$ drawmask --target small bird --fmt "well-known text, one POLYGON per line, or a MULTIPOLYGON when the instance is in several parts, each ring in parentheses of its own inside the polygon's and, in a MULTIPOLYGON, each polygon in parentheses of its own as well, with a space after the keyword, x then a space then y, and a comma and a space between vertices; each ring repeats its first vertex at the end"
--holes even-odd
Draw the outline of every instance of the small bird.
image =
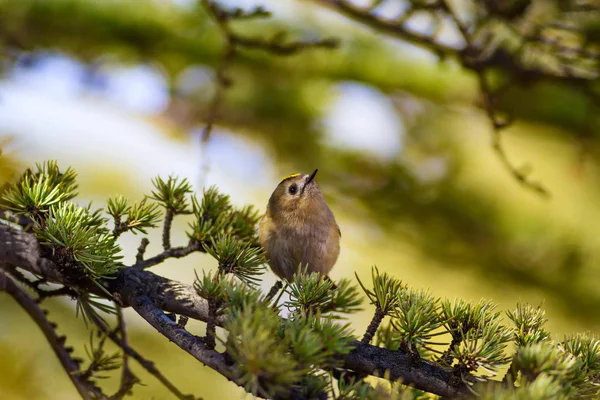
POLYGON ((317 169, 310 175, 299 173, 293 174, 286 177, 280 182, 270 197, 266 212, 259 225, 259 240, 266 252, 270 267, 277 276, 286 280, 291 280, 294 274, 301 268, 306 268, 306 273, 318 272, 326 277, 339 257, 341 231, 317 184, 314 179, 318 171, 317 169))

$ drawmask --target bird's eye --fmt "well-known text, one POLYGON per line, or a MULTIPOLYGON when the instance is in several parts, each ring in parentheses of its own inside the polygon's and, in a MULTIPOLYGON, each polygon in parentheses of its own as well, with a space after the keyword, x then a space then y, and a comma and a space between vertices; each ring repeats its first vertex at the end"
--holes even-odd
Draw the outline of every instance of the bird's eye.
POLYGON ((293 195, 297 193, 298 188, 296 184, 292 184, 288 189, 288 192, 293 195))

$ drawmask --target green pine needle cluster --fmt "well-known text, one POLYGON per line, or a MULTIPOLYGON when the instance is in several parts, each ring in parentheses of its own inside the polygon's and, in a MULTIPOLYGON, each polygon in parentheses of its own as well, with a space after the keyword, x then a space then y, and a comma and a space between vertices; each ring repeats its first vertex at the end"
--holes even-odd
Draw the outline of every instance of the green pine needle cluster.
POLYGON ((96 344, 93 337, 96 335, 94 331, 90 331, 90 340, 89 345, 84 346, 86 354, 90 361, 89 365, 85 370, 81 370, 76 373, 86 380, 91 381, 95 379, 105 379, 109 378, 108 372, 121 368, 121 357, 118 351, 111 354, 107 354, 104 348, 107 336, 98 333, 99 340, 96 344))
POLYGON ((101 217, 100 210, 92 212, 89 206, 85 208, 72 203, 60 203, 50 208, 48 216, 40 223, 35 224, 34 231, 42 244, 49 246, 53 249, 54 256, 60 265, 67 265, 72 264, 73 269, 81 265, 84 269, 85 276, 94 280, 114 274, 120 267, 118 260, 122 258, 119 254, 121 250, 117 243, 115 238, 106 227, 107 220, 101 217))
POLYGON ((507 311, 507 317, 512 321, 515 326, 513 331, 515 343, 519 346, 523 346, 536 343, 550 339, 550 335, 543 327, 546 321, 545 316, 545 311, 539 306, 535 308, 528 304, 518 304, 517 308, 513 311, 507 311))
POLYGON ((335 288, 332 282, 317 274, 298 274, 289 286, 290 301, 283 303, 289 314, 284 320, 279 315, 280 309, 272 306, 262 293, 254 286, 255 281, 236 274, 235 270, 244 256, 244 251, 255 251, 247 242, 235 241, 232 236, 224 236, 205 248, 220 262, 218 269, 196 277, 194 286, 199 295, 208 299, 215 309, 214 318, 226 316, 225 329, 230 332, 226 340, 222 339, 230 356, 236 361, 236 380, 242 383, 247 390, 255 395, 269 398, 277 396, 284 398, 296 392, 315 397, 323 391, 330 390, 332 381, 329 375, 332 368, 340 366, 339 356, 351 351, 354 338, 349 329, 349 325, 336 323, 340 313, 357 311, 361 301, 357 288, 351 285, 349 280, 342 280, 335 288), (223 265, 234 266, 231 270, 222 268, 223 265))
POLYGON ((383 315, 390 317, 390 322, 379 329, 376 336, 376 343, 392 350, 401 350, 419 357, 434 359, 434 354, 440 355, 439 361, 455 368, 461 374, 476 371, 480 369, 493 375, 510 360, 505 354, 506 346, 512 337, 509 329, 501 325, 499 313, 495 312, 492 303, 482 301, 474 305, 464 301, 443 301, 431 295, 428 291, 410 289, 400 281, 386 274, 380 274, 376 267, 372 268, 372 281, 373 289, 369 289, 358 279, 359 283, 370 300, 383 315), (443 340, 448 336, 452 339, 449 343, 443 340))
POLYGON ((398 304, 392 315, 391 325, 395 330, 395 337, 402 343, 407 345, 412 351, 427 350, 432 350, 431 345, 438 344, 430 341, 435 337, 441 333, 436 331, 442 324, 437 317, 437 311, 438 305, 437 300, 428 292, 422 290, 418 291, 409 290, 405 290, 400 297, 398 304))
POLYGON ((147 234, 147 229, 157 227, 161 218, 161 214, 156 203, 147 203, 147 199, 143 199, 141 202, 130 205, 128 200, 122 196, 118 196, 115 198, 109 198, 107 201, 107 213, 112 216, 115 223, 115 232, 121 233, 127 231, 134 233, 140 233, 147 234))
POLYGON ((86 293, 81 293, 77 299, 76 306, 76 314, 77 316, 81 315, 86 328, 92 319, 101 320, 105 320, 99 312, 106 314, 117 314, 116 306, 112 303, 95 295, 86 293))
POLYGON ((318 315, 306 315, 295 314, 284 320, 279 317, 278 311, 265 303, 246 301, 233 307, 230 302, 227 322, 225 327, 229 332, 229 337, 225 344, 229 353, 236 361, 237 374, 247 390, 254 395, 270 398, 278 396, 285 398, 293 391, 314 391, 325 390, 329 385, 328 380, 323 377, 324 371, 339 365, 339 355, 347 354, 352 348, 351 343, 354 339, 347 324, 343 325, 337 324, 334 319, 322 318, 318 315))
POLYGON ((267 397, 281 396, 289 392, 291 387, 301 380, 306 371, 297 368, 297 363, 285 342, 281 338, 280 320, 276 311, 267 307, 255 307, 249 303, 244 307, 232 309, 227 323, 225 327, 229 332, 229 339, 226 343, 227 351, 236 361, 236 367, 239 381, 243 384, 246 390, 256 396, 267 397))
POLYGON ((258 247, 253 247, 250 242, 237 240, 234 236, 221 234, 216 239, 212 237, 209 243, 204 243, 203 246, 207 253, 214 257, 219 262, 219 270, 225 273, 230 273, 234 275, 244 282, 250 284, 258 284, 260 280, 258 277, 264 273, 264 265, 267 261, 263 249, 258 247))
MULTIPOLYGON (((550 335, 545 329, 545 314, 541 307, 534 307, 528 304, 518 304, 515 310, 506 312, 507 321, 503 320, 492 301, 482 300, 474 304, 461 300, 441 300, 422 290, 413 290, 385 274, 381 274, 373 267, 373 289, 368 289, 359 281, 372 304, 390 318, 390 322, 379 327, 376 337, 376 344, 392 350, 402 350, 439 363, 443 366, 451 367, 464 383, 467 375, 483 383, 475 385, 472 390, 484 399, 562 399, 597 398, 600 394, 600 340, 588 335, 569 336, 559 343, 551 342, 550 335), (511 365, 504 380, 510 384, 501 384, 488 378, 497 376, 512 359, 511 365), (515 349, 512 357, 508 351, 512 342, 515 349), (434 337, 438 337, 436 342, 431 341, 434 337)), ((372 389, 359 382, 355 382, 354 394, 360 394, 361 398, 372 398, 372 389)))
MULTIPOLYGON (((363 380, 352 379, 340 379, 338 383, 339 396, 336 398, 345 400, 356 399, 379 400, 422 400, 431 399, 431 396, 420 390, 403 385, 399 382, 388 383, 386 382, 379 382, 375 387, 363 380)), ((384 379, 389 379, 389 377, 384 375, 384 379)))
POLYGON ((233 279, 225 280, 222 285, 224 302, 228 308, 233 309, 237 308, 241 309, 247 304, 263 305, 267 306, 269 302, 262 293, 261 290, 253 286, 248 285, 243 282, 237 281, 233 279))
MULTIPOLYGON (((494 386, 488 385, 474 388, 481 391, 482 399, 555 399, 559 400, 576 399, 597 399, 600 394, 600 340, 588 334, 578 334, 573 336, 569 336, 559 343, 555 343, 548 338, 535 342, 528 342, 518 347, 513 359, 511 368, 515 386, 498 385, 494 386)), ((535 310, 529 306, 524 306, 522 310, 535 310)))
POLYGON ((488 320, 483 323, 472 328, 465 334, 460 344, 451 350, 451 354, 457 361, 459 370, 474 372, 480 369, 493 376, 497 374, 499 369, 506 365, 510 360, 505 351, 508 344, 512 336, 510 330, 501 324, 499 318, 488 320))
POLYGON ((522 379, 529 382, 532 382, 541 375, 545 374, 560 382, 571 382, 579 373, 579 367, 577 358, 571 354, 562 351, 556 346, 549 342, 543 342, 524 346, 518 349, 514 359, 514 367, 520 371, 522 379))
POLYGON ((367 289, 360 279, 357 274, 355 274, 358 282, 372 304, 384 314, 382 315, 389 315, 397 308, 402 293, 406 288, 401 281, 391 276, 386 273, 380 274, 376 266, 372 267, 372 279, 373 289, 367 289))
POLYGON ((193 191, 191 185, 185 178, 180 181, 178 177, 169 176, 166 181, 159 177, 153 179, 152 182, 155 188, 152 192, 152 196, 149 197, 153 199, 163 207, 174 214, 190 214, 191 212, 189 206, 188 195, 193 191))
POLYGON ((284 304, 292 313, 300 315, 312 315, 319 314, 323 316, 329 315, 333 318, 337 318, 339 313, 353 313, 359 311, 362 299, 359 295, 357 288, 347 279, 340 280, 334 287, 334 283, 328 279, 324 279, 321 274, 314 272, 309 274, 301 273, 294 275, 293 279, 289 284, 288 288, 289 300, 284 304))
POLYGON ((478 391, 478 398, 482 400, 567 400, 570 398, 562 393, 560 383, 549 376, 544 374, 540 376, 532 382, 527 382, 516 388, 507 388, 506 386, 497 384, 487 385, 478 391))
POLYGON ((95 281, 100 278, 112 276, 120 267, 120 249, 115 238, 107 228, 107 219, 102 216, 102 209, 92 211, 91 206, 82 207, 70 201, 77 195, 76 173, 71 167, 62 173, 54 160, 37 165, 36 171, 28 169, 17 182, 8 188, 3 195, 1 206, 31 219, 34 233, 43 245, 51 249, 51 256, 69 277, 75 281, 89 278, 95 281))
POLYGON ((211 271, 207 272, 203 271, 202 277, 199 277, 197 273, 194 283, 194 288, 199 295, 204 298, 213 300, 227 307, 239 308, 243 308, 247 302, 251 302, 255 304, 263 304, 267 305, 267 301, 260 290, 254 286, 218 271, 211 271))
POLYGON ((226 316, 225 329, 229 331, 228 340, 223 340, 229 354, 236 362, 236 379, 241 382, 250 393, 268 398, 276 396, 285 397, 295 391, 315 395, 331 387, 331 379, 328 375, 330 369, 339 366, 339 356, 351 351, 354 338, 349 329, 349 324, 337 324, 338 313, 356 311, 360 302, 357 289, 347 280, 341 281, 335 289, 332 282, 324 279, 318 274, 298 274, 290 286, 291 301, 284 304, 290 314, 285 320, 279 317, 279 309, 270 305, 270 301, 249 281, 220 268, 197 277, 194 286, 199 295, 208 299, 210 304, 216 305, 215 317, 226 316))
POLYGON ((578 360, 578 365, 579 373, 577 378, 574 383, 577 389, 577 394, 582 397, 587 396, 598 396, 600 393, 600 340, 588 333, 586 334, 578 334, 566 337, 559 345, 560 349, 573 356, 578 360))
POLYGON ((481 370, 493 375, 511 360, 505 353, 506 348, 512 337, 512 331, 501 324, 500 314, 494 311, 492 302, 482 301, 474 305, 461 300, 457 301, 441 300, 433 296, 427 291, 410 289, 398 280, 386 274, 380 274, 376 267, 372 268, 372 289, 368 289, 359 279, 359 283, 369 299, 383 315, 390 317, 390 323, 382 326, 377 333, 375 342, 393 350, 399 349, 419 357, 434 359, 434 354, 439 354, 438 362, 454 367, 459 374, 481 370), (450 342, 444 341, 448 337, 452 338, 450 342))
POLYGON ((205 191, 200 202, 196 197, 192 197, 192 212, 194 216, 194 220, 190 225, 191 231, 187 233, 190 239, 203 244, 211 243, 218 235, 228 235, 234 237, 236 241, 248 243, 254 247, 258 247, 258 241, 255 228, 260 218, 259 213, 255 210, 253 206, 247 206, 240 209, 235 209, 232 205, 229 196, 220 193, 216 187, 214 185, 205 191))
POLYGON ((214 273, 211 271, 207 273, 203 271, 203 275, 201 279, 197 273, 194 283, 194 287, 199 296, 207 299, 211 299, 215 301, 220 302, 224 300, 225 296, 224 280, 222 274, 218 273, 214 273))
POLYGON ((457 360, 458 368, 462 371, 474 372, 480 368, 491 375, 495 375, 499 369, 508 363, 510 359, 505 354, 505 350, 512 337, 512 333, 510 329, 502 324, 500 313, 495 311, 495 305, 490 301, 482 300, 475 304, 471 304, 462 300, 450 301, 446 300, 441 302, 440 313, 441 318, 453 339, 449 350, 450 356, 457 360))
POLYGON ((263 305, 267 307, 268 303, 260 290, 255 287, 255 286, 241 280, 236 280, 234 276, 225 275, 222 271, 214 271, 204 272, 201 278, 197 273, 193 286, 197 293, 202 297, 207 299, 216 306, 215 317, 222 316, 228 309, 242 309, 249 303, 256 305, 263 305))
POLYGON ((0 205, 18 214, 25 215, 35 220, 43 219, 49 212, 51 206, 73 199, 77 194, 76 173, 72 168, 68 168, 64 173, 60 171, 56 161, 50 161, 40 164, 36 164, 36 170, 29 169, 24 172, 19 181, 9 187, 5 192, 2 197, 0 205))

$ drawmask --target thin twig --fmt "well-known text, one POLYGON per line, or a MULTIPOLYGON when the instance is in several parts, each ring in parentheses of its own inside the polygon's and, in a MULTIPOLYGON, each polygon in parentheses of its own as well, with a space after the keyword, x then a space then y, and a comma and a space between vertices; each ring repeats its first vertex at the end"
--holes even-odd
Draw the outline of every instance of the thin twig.
POLYGON ((373 317, 361 341, 362 343, 369 344, 380 326, 382 321, 386 314, 381 310, 381 308, 377 306, 373 317))
POLYGON ((448 13, 464 40, 467 48, 468 49, 472 47, 472 40, 471 35, 467 27, 460 19, 452 7, 450 3, 446 0, 440 0, 444 10, 448 13))
POLYGON ((208 155, 206 151, 213 128, 216 121, 218 112, 224 97, 225 92, 230 83, 230 80, 227 76, 227 71, 235 55, 235 48, 228 39, 226 51, 223 54, 216 69, 216 85, 215 92, 208 111, 205 125, 201 133, 202 170, 201 174, 203 181, 201 185, 202 187, 206 186, 204 180, 209 171, 208 155))
POLYGON ((492 125, 493 130, 492 141, 493 148, 498 155, 501 162, 507 170, 519 183, 525 187, 533 190, 544 197, 548 197, 550 194, 547 189, 537 182, 531 181, 525 173, 521 171, 511 163, 505 150, 502 139, 502 135, 500 131, 508 125, 509 121, 499 121, 494 108, 491 89, 486 79, 484 69, 477 72, 481 91, 483 95, 484 108, 492 125))
POLYGON ((181 258, 186 256, 194 252, 199 251, 203 252, 204 250, 200 243, 192 241, 187 245, 189 246, 181 247, 171 248, 153 257, 146 260, 138 261, 131 267, 138 269, 145 269, 153 266, 163 262, 169 258, 181 258))
MULTIPOLYGON (((526 66, 525 60, 508 59, 511 63, 506 67, 506 59, 499 56, 497 51, 486 57, 482 57, 484 46, 474 44, 473 38, 466 23, 461 20, 447 0, 441 0, 428 5, 427 11, 433 11, 437 10, 448 15, 463 38, 465 45, 455 47, 444 44, 434 35, 428 35, 408 29, 404 23, 411 15, 412 6, 403 16, 404 20, 400 21, 387 19, 374 12, 372 8, 357 6, 346 0, 312 0, 317 3, 328 7, 344 15, 377 31, 427 49, 442 57, 452 56, 459 60, 465 68, 473 71, 478 75, 480 82, 480 89, 484 98, 486 112, 493 125, 493 147, 502 164, 517 181, 526 188, 531 189, 544 197, 550 194, 540 183, 531 181, 525 173, 514 166, 509 160, 503 145, 500 129, 508 124, 499 120, 493 107, 492 94, 484 75, 487 67, 502 67, 516 73, 528 76, 534 75, 542 78, 557 79, 566 77, 526 66)), ((589 82, 589 79, 567 76, 570 80, 589 82)))
POLYGON ((451 342, 449 345, 447 350, 440 356, 439 361, 445 365, 450 366, 454 363, 454 358, 452 354, 453 350, 457 348, 461 344, 463 335, 459 333, 454 334, 453 332, 451 342))
POLYGON ((285 56, 292 55, 309 48, 319 48, 334 49, 338 44, 338 40, 331 38, 322 39, 311 41, 294 41, 286 43, 282 42, 283 36, 281 35, 276 35, 272 40, 267 40, 260 38, 245 37, 231 33, 231 39, 235 45, 250 49, 260 49, 276 55, 285 56))
POLYGON ((172 393, 180 400, 187 400, 194 399, 194 396, 184 394, 159 371, 153 362, 145 358, 128 344, 119 337, 116 332, 110 329, 107 325, 105 321, 100 318, 94 313, 90 317, 93 322, 103 334, 107 335, 109 339, 118 346, 129 356, 138 362, 146 371, 152 375, 159 381, 172 393))
POLYGON ((62 287, 57 289, 47 289, 49 290, 38 288, 36 291, 38 297, 37 301, 40 302, 50 297, 67 296, 71 297, 73 299, 77 298, 79 295, 76 291, 72 289, 67 286, 62 287))
POLYGON ((312 0, 317 3, 328 7, 356 21, 364 24, 372 28, 403 40, 416 46, 428 48, 437 54, 444 57, 457 55, 462 49, 460 48, 449 46, 437 41, 435 37, 425 35, 417 31, 410 30, 402 24, 399 24, 394 21, 385 20, 374 13, 369 13, 368 9, 357 6, 345 0, 312 0))
MULTIPOLYGON (((256 49, 266 51, 272 54, 285 56, 295 54, 305 49, 318 47, 331 48, 337 46, 337 40, 329 39, 310 41, 295 41, 283 43, 284 34, 278 34, 270 39, 266 39, 258 37, 248 37, 237 34, 233 31, 229 23, 233 20, 243 20, 269 17, 270 13, 259 6, 249 12, 245 12, 238 8, 230 11, 223 8, 216 2, 208 0, 201 0, 201 4, 209 16, 215 23, 219 29, 225 41, 225 48, 215 69, 215 92, 209 107, 205 125, 200 135, 202 156, 202 167, 201 176, 205 177, 209 170, 208 159, 205 151, 216 121, 219 110, 224 98, 225 92, 231 84, 231 79, 228 75, 229 70, 234 61, 239 48, 256 49)), ((205 186, 203 181, 201 186, 205 186)))
POLYGON ((117 216, 113 216, 114 222, 113 236, 117 239, 120 235, 128 230, 128 227, 126 222, 121 221, 120 217, 117 216))
POLYGON ((177 322, 177 326, 181 328, 185 328, 189 320, 189 317, 185 316, 180 316, 178 321, 177 322))
MULTIPOLYGON (((494 109, 493 100, 493 94, 485 76, 485 69, 476 65, 472 65, 479 78, 480 90, 483 96, 484 107, 493 127, 493 147, 505 168, 511 173, 515 179, 523 185, 545 196, 549 195, 548 191, 538 183, 530 181, 526 175, 515 167, 509 160, 502 141, 501 129, 507 126, 508 121, 499 121, 494 109)), ((467 48, 463 52, 463 57, 473 58, 473 40, 466 25, 460 19, 447 0, 442 0, 443 9, 448 13, 465 42, 467 48)))
POLYGON ((270 302, 277 294, 283 287, 283 285, 282 281, 278 280, 270 289, 265 298, 265 302, 270 302))
POLYGON ((217 313, 219 306, 216 300, 208 298, 208 304, 209 310, 207 323, 205 340, 206 346, 209 350, 213 350, 216 345, 216 331, 217 317, 217 313))
POLYGON ((136 260, 136 265, 141 264, 143 263, 144 259, 144 255, 149 244, 149 241, 145 236, 141 241, 139 248, 137 249, 136 260))
POLYGON ((207 13, 215 22, 224 36, 226 41, 226 47, 215 70, 216 75, 215 88, 215 92, 211 101, 206 119, 206 122, 200 136, 202 157, 202 167, 201 174, 203 181, 201 187, 205 184, 204 179, 209 171, 208 156, 207 158, 206 150, 217 116, 225 91, 229 85, 230 81, 227 75, 227 71, 235 55, 235 46, 230 38, 229 29, 226 23, 227 18, 220 15, 218 6, 207 0, 202 0, 201 3, 207 13))
POLYGON ((29 279, 20 271, 15 266, 7 269, 10 275, 18 281, 35 291, 38 296, 35 302, 40 303, 47 298, 52 297, 65 296, 69 296, 72 298, 77 298, 79 294, 77 292, 66 285, 60 288, 54 289, 42 289, 40 285, 46 284, 47 280, 43 278, 33 281, 29 279))
POLYGON ((85 400, 96 398, 103 399, 108 399, 93 383, 83 379, 78 373, 79 369, 79 364, 72 358, 67 350, 64 346, 65 336, 60 337, 56 334, 53 323, 48 320, 44 312, 39 306, 33 298, 32 298, 14 282, 12 278, 0 270, 0 290, 9 294, 27 313, 31 317, 41 330, 49 344, 61 363, 63 368, 74 385, 81 397, 85 400))
MULTIPOLYGON (((122 363, 122 370, 120 386, 116 394, 112 396, 112 399, 121 399, 125 396, 130 393, 134 385, 141 381, 131 372, 129 365, 129 354, 123 348, 122 363)), ((125 320, 124 320, 122 308, 117 306, 118 331, 121 337, 121 342, 128 347, 127 330, 125 320)))
POLYGON ((163 231, 162 240, 163 244, 163 248, 166 252, 171 249, 171 230, 174 214, 173 210, 167 208, 164 219, 163 231))

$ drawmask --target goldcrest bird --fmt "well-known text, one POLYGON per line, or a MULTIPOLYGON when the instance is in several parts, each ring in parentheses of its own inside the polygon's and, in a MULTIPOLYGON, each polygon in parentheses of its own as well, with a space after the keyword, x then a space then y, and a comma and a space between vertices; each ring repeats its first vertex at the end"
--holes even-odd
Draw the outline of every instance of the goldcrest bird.
POLYGON ((326 277, 339 257, 341 232, 337 224, 333 213, 328 206, 314 178, 318 170, 315 171, 309 175, 300 173, 289 175, 280 182, 270 197, 267 207, 266 213, 260 222, 259 231, 259 240, 266 252, 270 267, 276 275, 283 279, 291 280, 294 274, 301 269, 307 273, 318 272, 326 277))

